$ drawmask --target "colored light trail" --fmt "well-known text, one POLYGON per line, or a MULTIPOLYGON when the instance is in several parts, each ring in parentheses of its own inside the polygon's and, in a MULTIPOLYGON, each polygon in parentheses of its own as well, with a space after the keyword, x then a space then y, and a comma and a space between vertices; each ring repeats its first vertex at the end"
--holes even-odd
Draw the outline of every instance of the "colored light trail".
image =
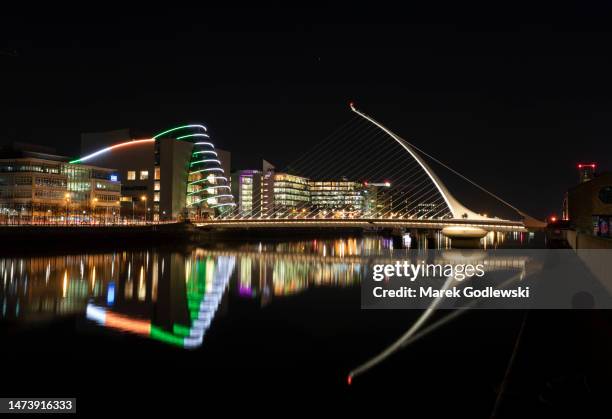
MULTIPOLYGON (((231 190, 230 186, 224 185, 221 185, 217 186, 213 186, 207 187, 201 190, 203 190, 208 191, 222 188, 226 188, 227 190, 231 190)), ((199 190, 200 191, 195 191, 187 193, 188 196, 194 195, 199 193, 201 191, 199 190)), ((214 194, 213 196, 210 197, 214 197, 214 194)))
MULTIPOLYGON (((186 203, 188 207, 192 207, 197 204, 204 203, 208 204, 211 197, 220 198, 229 198, 232 202, 234 198, 232 194, 213 195, 212 192, 219 188, 225 188, 229 191, 231 191, 226 177, 220 176, 210 180, 209 176, 202 178, 200 173, 211 172, 224 173, 224 169, 221 166, 221 161, 217 158, 207 158, 203 159, 199 156, 207 154, 218 157, 218 154, 213 143, 205 141, 194 141, 193 146, 192 157, 188 167, 195 169, 190 171, 187 183, 188 187, 187 197, 198 196, 200 199, 202 194, 211 195, 205 198, 186 203), (227 185, 212 185, 218 180, 224 181, 227 185), (210 183, 205 187, 201 187, 203 183, 210 183)), ((193 129, 207 131, 206 126, 199 124, 187 124, 168 129, 161 132, 149 139, 135 140, 127 141, 104 148, 81 158, 70 161, 70 163, 75 164, 81 163, 118 148, 145 143, 153 143, 159 138, 178 131, 193 129)), ((182 140, 203 138, 211 138, 207 133, 199 132, 191 132, 175 137, 176 140, 182 140)), ((224 202, 211 208, 222 208, 228 206, 235 206, 235 204, 228 202, 224 202)))
POLYGON ((203 159, 205 160, 200 160, 191 162, 190 165, 191 166, 201 163, 216 163, 221 164, 220 160, 216 159, 203 159))
POLYGON ((201 169, 196 171, 190 172, 190 174, 194 174, 206 171, 216 171, 224 173, 224 170, 221 168, 204 168, 206 169, 201 169))
POLYGON ((134 318, 126 315, 116 313, 108 308, 88 303, 86 309, 86 318, 106 327, 142 336, 187 349, 197 348, 202 345, 204 336, 211 324, 220 304, 235 266, 235 256, 220 256, 215 263, 212 259, 198 261, 190 273, 186 295, 187 308, 190 314, 191 322, 189 326, 177 323, 172 324, 172 332, 154 324, 150 320, 134 318))
MULTIPOLYGON (((195 133, 191 134, 180 136, 175 139, 180 140, 187 138, 194 137, 201 137, 210 138, 208 134, 200 133, 195 133)), ((207 143, 205 144, 209 144, 211 143, 207 143)))
MULTIPOLYGON (((186 124, 188 125, 184 125, 172 128, 162 132, 154 136, 153 139, 156 139, 166 134, 179 130, 190 128, 199 128, 205 130, 203 131, 207 131, 207 129, 204 125, 198 124, 186 124)), ((176 138, 179 139, 180 137, 176 138)))
POLYGON ((131 146, 141 144, 154 142, 154 139, 142 139, 138 140, 133 140, 127 141, 107 147, 85 156, 78 159, 73 160, 68 163, 72 164, 78 164, 100 155, 122 147, 131 146))

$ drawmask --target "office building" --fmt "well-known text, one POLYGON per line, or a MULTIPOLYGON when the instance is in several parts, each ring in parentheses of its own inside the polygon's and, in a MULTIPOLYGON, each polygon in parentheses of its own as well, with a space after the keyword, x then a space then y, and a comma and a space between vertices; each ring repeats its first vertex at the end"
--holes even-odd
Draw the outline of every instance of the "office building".
POLYGON ((391 211, 391 182, 364 182, 364 215, 367 217, 375 218, 384 216, 391 211))
POLYGON ((275 172, 274 169, 269 169, 263 174, 262 187, 262 211, 263 215, 281 217, 294 215, 298 213, 305 213, 310 211, 310 199, 309 180, 308 178, 287 173, 275 172))
POLYGON ((326 212, 334 212, 341 211, 347 214, 361 214, 365 208, 365 189, 364 184, 360 182, 350 181, 345 178, 338 180, 310 181, 309 183, 311 206, 317 213, 326 212))
POLYGON ((90 165, 78 165, 69 163, 67 157, 58 155, 50 148, 20 143, 14 143, 0 149, 0 211, 3 222, 87 222, 100 221, 109 222, 117 219, 121 192, 121 184, 115 169, 90 165))
POLYGON ((262 171, 254 170, 242 170, 232 173, 231 179, 232 187, 232 193, 236 199, 237 207, 237 214, 244 217, 259 216, 261 212, 262 196, 262 171))

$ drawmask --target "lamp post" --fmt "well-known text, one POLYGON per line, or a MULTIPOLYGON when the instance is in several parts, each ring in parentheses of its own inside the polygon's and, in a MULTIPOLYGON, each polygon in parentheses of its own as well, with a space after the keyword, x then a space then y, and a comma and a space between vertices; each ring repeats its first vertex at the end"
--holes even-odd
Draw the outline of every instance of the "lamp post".
POLYGON ((66 206, 66 214, 65 223, 67 226, 68 222, 69 214, 69 210, 70 194, 68 193, 65 194, 66 206))
POLYGON ((147 199, 146 195, 142 195, 140 200, 144 202, 144 208, 143 206, 144 212, 144 220, 146 224, 147 218, 147 206, 146 208, 147 203, 147 199))
POLYGON ((92 209, 91 220, 94 225, 95 223, 96 205, 98 201, 98 199, 96 196, 92 201, 92 209))

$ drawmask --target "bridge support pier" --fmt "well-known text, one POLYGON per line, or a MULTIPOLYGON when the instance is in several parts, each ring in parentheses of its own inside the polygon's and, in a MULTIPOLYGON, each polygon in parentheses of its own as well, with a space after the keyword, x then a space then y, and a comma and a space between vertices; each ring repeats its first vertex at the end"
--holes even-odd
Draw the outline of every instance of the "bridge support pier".
POLYGON ((393 248, 396 249, 401 249, 405 247, 404 240, 405 229, 399 228, 395 228, 391 231, 391 235, 393 243, 393 248))
POLYGON ((442 234, 451 239, 451 248, 479 248, 481 239, 486 236, 488 232, 482 228, 465 226, 449 226, 442 229, 442 234))

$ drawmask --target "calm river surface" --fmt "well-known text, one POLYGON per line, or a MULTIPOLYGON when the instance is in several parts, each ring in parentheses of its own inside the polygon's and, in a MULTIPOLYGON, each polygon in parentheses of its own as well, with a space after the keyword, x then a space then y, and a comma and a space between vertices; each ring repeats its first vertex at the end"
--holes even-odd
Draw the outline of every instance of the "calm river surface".
MULTIPOLYGON (((86 403, 95 403, 92 395, 145 389, 158 396, 192 396, 197 389, 233 388, 237 398, 262 391, 271 398, 295 386, 297 399, 304 388, 349 397, 360 389, 375 389, 393 382, 418 399, 428 386, 443 387, 469 385, 479 403, 473 405, 460 397, 457 406, 486 415, 491 408, 522 320, 522 312, 491 311, 467 313, 417 344, 406 349, 347 387, 347 372, 384 348, 404 332, 419 314, 418 310, 360 310, 360 283, 367 271, 363 258, 370 255, 384 256, 393 250, 393 241, 385 237, 366 236, 357 238, 219 244, 210 246, 140 248, 36 254, 7 255, 0 257, 0 317, 3 359, 12 379, 3 383, 11 394, 39 389, 47 394, 49 388, 62 395, 78 394, 86 403)), ((538 246, 538 238, 530 235, 489 236, 486 246, 515 247, 538 246)), ((409 246, 419 249, 426 247, 424 238, 414 237, 409 246)), ((444 246, 444 241, 434 240, 433 246, 444 246)))

